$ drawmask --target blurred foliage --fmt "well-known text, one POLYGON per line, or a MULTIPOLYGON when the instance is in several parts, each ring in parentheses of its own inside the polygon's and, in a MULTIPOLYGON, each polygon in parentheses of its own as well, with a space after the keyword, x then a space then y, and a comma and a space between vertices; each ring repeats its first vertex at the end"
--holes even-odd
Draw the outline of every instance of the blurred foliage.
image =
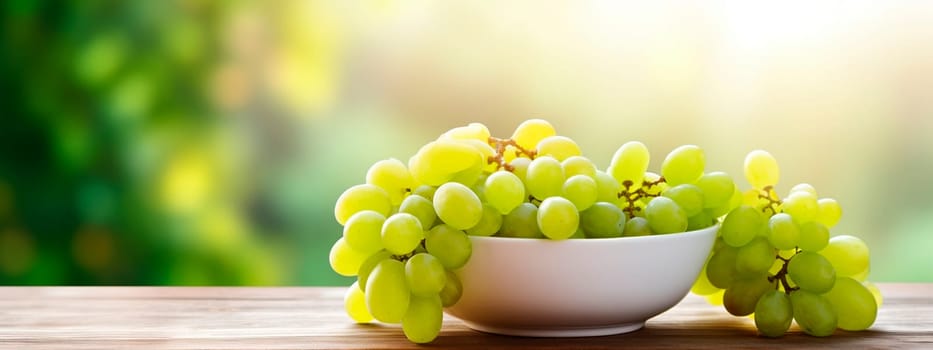
POLYGON ((933 39, 933 6, 921 2, 880 4, 857 0, 844 7, 796 2, 785 6, 735 3, 704 6, 663 3, 582 2, 562 4, 445 2, 373 0, 359 2, 282 0, 270 2, 190 0, 144 1, 72 1, 10 0, 0 6, 0 284, 183 284, 188 285, 347 284, 327 266, 327 253, 341 231, 333 217, 333 203, 342 190, 363 180, 367 166, 388 156, 405 159, 420 145, 449 128, 475 120, 487 124, 496 135, 507 136, 523 118, 546 117, 603 166, 617 146, 633 138, 646 142, 653 153, 652 165, 678 144, 697 143, 707 150, 708 167, 739 175, 743 155, 754 148, 768 148, 782 164, 782 190, 798 182, 812 182, 823 196, 839 198, 846 213, 836 232, 862 236, 873 249, 873 280, 933 281, 931 199, 933 170, 933 39))

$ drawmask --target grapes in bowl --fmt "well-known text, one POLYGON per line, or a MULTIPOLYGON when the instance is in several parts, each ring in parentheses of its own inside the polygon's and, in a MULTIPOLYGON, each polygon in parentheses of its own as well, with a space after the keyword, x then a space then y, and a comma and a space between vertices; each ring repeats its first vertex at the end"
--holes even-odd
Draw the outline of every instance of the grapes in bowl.
POLYGON ((684 298, 700 271, 712 247, 718 229, 718 225, 698 230, 675 234, 597 239, 550 240, 497 237, 471 237, 474 252, 468 263, 456 272, 463 286, 462 295, 458 303, 446 309, 447 313, 459 318, 472 328, 486 332, 521 336, 568 337, 609 335, 633 331, 642 328, 646 320, 668 310, 684 298))

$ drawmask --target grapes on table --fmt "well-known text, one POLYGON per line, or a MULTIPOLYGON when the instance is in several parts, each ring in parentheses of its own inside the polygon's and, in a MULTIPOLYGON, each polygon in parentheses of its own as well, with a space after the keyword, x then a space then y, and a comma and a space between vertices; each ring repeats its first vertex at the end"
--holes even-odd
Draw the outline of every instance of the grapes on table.
POLYGON ((329 255, 331 268, 341 275, 358 277, 345 294, 345 311, 354 322, 400 323, 406 338, 415 343, 432 342, 440 332, 444 308, 458 303, 463 287, 455 271, 466 264, 472 255, 471 237, 489 236, 522 239, 608 239, 624 237, 671 234, 707 228, 721 223, 715 246, 691 290, 736 316, 752 315, 759 332, 766 337, 781 337, 794 321, 809 335, 829 336, 837 327, 849 331, 867 329, 874 321, 882 299, 877 287, 865 280, 869 271, 868 247, 861 239, 847 235, 831 237, 830 230, 841 219, 842 210, 836 199, 819 197, 814 185, 798 183, 782 199, 774 189, 780 176, 776 159, 766 151, 754 150, 745 159, 743 172, 751 188, 743 191, 728 173, 707 170, 703 148, 686 144, 669 151, 656 173, 648 169, 651 156, 647 145, 637 141, 623 142, 604 168, 585 156, 577 142, 559 132, 546 120, 532 119, 521 123, 508 138, 495 138, 484 124, 474 123, 450 129, 406 159, 389 158, 375 162, 365 174, 364 182, 347 189, 337 198, 333 214, 344 229, 329 255))

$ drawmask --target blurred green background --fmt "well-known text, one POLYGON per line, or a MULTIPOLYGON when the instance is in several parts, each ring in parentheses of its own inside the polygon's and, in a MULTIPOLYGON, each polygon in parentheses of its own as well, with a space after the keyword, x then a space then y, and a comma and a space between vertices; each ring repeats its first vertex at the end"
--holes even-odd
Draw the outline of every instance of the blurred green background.
POLYGON ((400 1, 43 1, 11 0, 0 5, 0 284, 336 285, 350 283, 329 270, 326 253, 341 232, 331 209, 341 190, 363 181, 369 164, 387 157, 405 159, 444 130, 473 121, 485 122, 496 135, 506 137, 521 120, 534 117, 549 119, 561 134, 575 138, 587 156, 606 167, 613 151, 627 140, 642 140, 653 152, 652 169, 675 146, 694 142, 706 150, 708 167, 740 176, 744 154, 759 147, 771 151, 782 165, 781 194, 800 181, 814 184, 821 196, 839 199, 845 215, 833 232, 860 235, 872 249, 874 281, 933 281, 933 23, 933 3, 918 1, 760 4, 570 2, 557 4, 400 1))

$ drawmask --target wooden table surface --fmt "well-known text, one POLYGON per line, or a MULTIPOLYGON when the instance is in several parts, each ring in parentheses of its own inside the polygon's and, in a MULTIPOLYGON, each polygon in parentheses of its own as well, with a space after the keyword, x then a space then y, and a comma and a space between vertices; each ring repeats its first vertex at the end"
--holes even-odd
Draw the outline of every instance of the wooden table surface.
POLYGON ((397 325, 355 325, 344 315, 342 304, 343 288, 290 287, 286 288, 198 287, 0 287, 0 348, 124 349, 129 348, 245 348, 268 349, 293 348, 363 349, 404 348, 458 348, 483 349, 503 347, 544 349, 641 347, 648 348, 708 348, 755 347, 793 349, 815 347, 850 349, 933 348, 933 284, 881 284, 881 289, 886 298, 873 327, 869 331, 855 332, 838 331, 830 338, 817 338, 804 335, 795 326, 787 336, 777 340, 757 337, 752 320, 728 315, 722 308, 709 305, 699 297, 690 295, 671 310, 649 321, 644 329, 624 335, 584 338, 526 338, 492 335, 473 331, 454 318, 446 317, 441 334, 431 345, 419 346, 409 343, 397 325))

